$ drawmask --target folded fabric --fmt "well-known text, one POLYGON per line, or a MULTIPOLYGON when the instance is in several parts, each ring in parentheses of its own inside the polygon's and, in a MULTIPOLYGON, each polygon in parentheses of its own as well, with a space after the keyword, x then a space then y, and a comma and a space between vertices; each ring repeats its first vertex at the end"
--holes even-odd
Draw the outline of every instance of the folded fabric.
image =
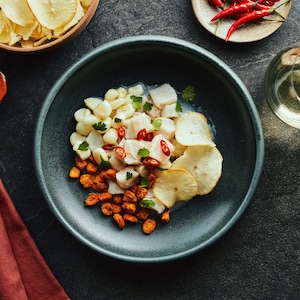
POLYGON ((61 300, 70 299, 47 265, 32 238, 26 226, 20 217, 12 201, 5 188, 0 178, 0 300, 40 300, 49 299, 61 300))

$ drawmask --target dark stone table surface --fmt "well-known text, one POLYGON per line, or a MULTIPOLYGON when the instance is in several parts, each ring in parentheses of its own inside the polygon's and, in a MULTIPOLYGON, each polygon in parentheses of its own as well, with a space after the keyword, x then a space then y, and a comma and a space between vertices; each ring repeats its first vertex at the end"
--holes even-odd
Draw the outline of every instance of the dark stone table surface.
POLYGON ((275 33, 260 41, 243 44, 226 43, 206 31, 195 18, 190 0, 135 1, 101 0, 94 19, 78 37, 62 48, 46 54, 25 56, 0 52, 0 70, 6 74, 9 90, 4 102, 0 105, 0 175, 20 214, 50 268, 72 299, 260 299, 300 299, 300 131, 281 122, 270 110, 264 98, 262 85, 265 72, 272 58, 285 46, 300 40, 300 0, 294 0, 288 19, 275 33), (165 264, 143 265, 116 261, 93 252, 70 235, 54 217, 45 202, 36 181, 32 156, 35 125, 43 100, 58 77, 69 67, 87 53, 98 46, 121 37, 146 34, 171 36, 192 42, 208 50, 220 58, 237 73, 251 93, 261 118, 265 141, 265 162, 261 180, 255 195, 246 212, 237 224, 222 238, 207 249, 185 259, 165 264))

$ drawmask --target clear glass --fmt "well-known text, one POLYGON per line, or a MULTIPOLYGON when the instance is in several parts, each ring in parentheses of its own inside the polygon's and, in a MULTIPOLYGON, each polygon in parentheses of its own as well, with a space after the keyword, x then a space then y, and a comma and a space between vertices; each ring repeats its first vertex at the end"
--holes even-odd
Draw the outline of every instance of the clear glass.
POLYGON ((300 43, 296 43, 284 49, 274 57, 268 68, 265 76, 264 85, 265 97, 270 107, 277 117, 286 123, 292 126, 300 129, 300 43))

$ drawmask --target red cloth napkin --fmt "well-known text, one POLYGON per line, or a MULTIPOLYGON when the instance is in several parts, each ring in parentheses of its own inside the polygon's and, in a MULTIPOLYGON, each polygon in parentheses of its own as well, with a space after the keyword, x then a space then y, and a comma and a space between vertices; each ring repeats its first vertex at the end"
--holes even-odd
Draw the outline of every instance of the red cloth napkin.
POLYGON ((12 201, 5 188, 0 178, 0 300, 40 300, 49 299, 61 300, 70 299, 49 268, 43 258, 26 227, 19 215, 12 201))

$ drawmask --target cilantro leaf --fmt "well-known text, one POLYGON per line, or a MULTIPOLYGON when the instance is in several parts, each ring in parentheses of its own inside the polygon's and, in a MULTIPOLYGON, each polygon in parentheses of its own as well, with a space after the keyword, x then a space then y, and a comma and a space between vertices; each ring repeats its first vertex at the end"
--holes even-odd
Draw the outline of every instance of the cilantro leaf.
POLYGON ((182 107, 179 101, 176 102, 176 107, 175 108, 176 112, 182 112, 182 107))
POLYGON ((144 187, 149 187, 150 183, 150 181, 148 177, 143 177, 141 180, 141 186, 144 187))
POLYGON ((187 102, 189 101, 193 101, 195 97, 195 93, 194 88, 190 85, 189 85, 183 90, 182 95, 182 97, 183 101, 187 102))
POLYGON ((141 157, 147 157, 150 153, 150 151, 146 148, 142 148, 138 150, 138 155, 141 157))
POLYGON ((143 98, 139 96, 136 96, 132 95, 129 97, 133 100, 133 104, 132 104, 134 108, 138 110, 139 109, 141 109, 141 105, 142 101, 143 98))
POLYGON ((153 200, 149 199, 144 199, 140 202, 141 206, 149 208, 151 208, 155 206, 155 202, 153 200))
POLYGON ((100 122, 96 123, 92 125, 95 130, 105 131, 107 129, 107 125, 103 122, 100 122))
POLYGON ((89 148, 89 146, 88 142, 84 141, 79 145, 78 150, 83 151, 87 151, 89 148))
POLYGON ((115 123, 119 123, 123 120, 121 119, 116 117, 115 119, 114 117, 114 121, 115 123))
POLYGON ((111 163, 110 165, 109 161, 104 160, 102 156, 100 154, 101 161, 99 167, 101 169, 107 169, 111 167, 111 163))
POLYGON ((153 104, 149 102, 146 102, 143 107, 144 111, 146 112, 151 110, 153 106, 153 104))
POLYGON ((133 173, 130 172, 126 172, 126 180, 128 180, 132 178, 133 174, 133 173))
POLYGON ((160 129, 158 128, 160 128, 162 124, 162 120, 160 119, 155 119, 152 124, 153 124, 154 130, 156 131, 160 129))

